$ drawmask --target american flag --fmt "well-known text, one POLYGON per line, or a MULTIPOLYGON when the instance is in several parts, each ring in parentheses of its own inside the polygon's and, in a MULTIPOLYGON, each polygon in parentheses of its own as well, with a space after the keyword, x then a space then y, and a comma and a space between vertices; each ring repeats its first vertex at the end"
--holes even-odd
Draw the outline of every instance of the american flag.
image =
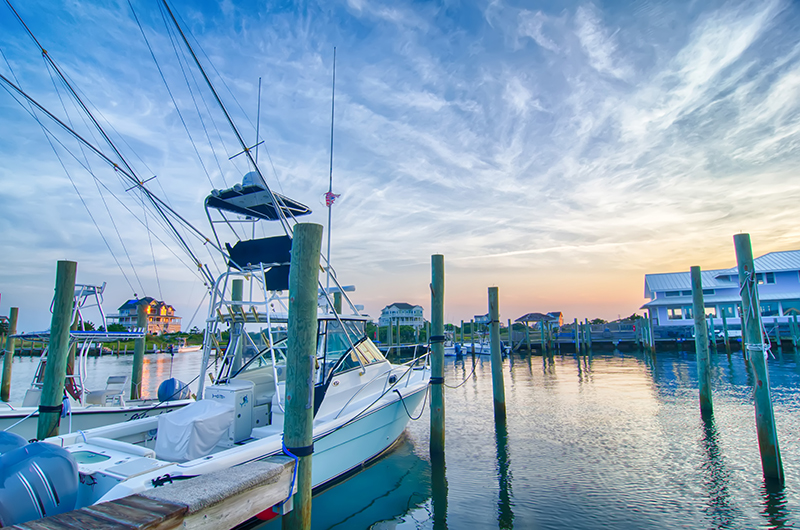
POLYGON ((340 197, 340 194, 335 194, 329 191, 330 192, 326 192, 325 197, 326 207, 331 207, 333 204, 336 198, 340 197))

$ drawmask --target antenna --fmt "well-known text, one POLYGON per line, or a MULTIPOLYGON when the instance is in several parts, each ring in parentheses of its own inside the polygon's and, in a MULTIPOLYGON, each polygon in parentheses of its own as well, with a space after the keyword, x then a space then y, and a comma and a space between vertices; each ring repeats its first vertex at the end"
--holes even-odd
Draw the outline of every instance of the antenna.
MULTIPOLYGON (((331 229, 332 207, 335 197, 332 191, 332 178, 333 158, 334 136, 334 118, 335 74, 336 52, 336 47, 334 47, 333 52, 332 96, 331 109, 331 135, 330 158, 329 189, 326 195, 326 204, 328 208, 327 252, 327 270, 326 291, 330 290, 331 270, 331 229)), ((333 309, 329 307, 329 310, 333 309)))
POLYGON ((263 78, 259 77, 258 84, 258 93, 257 116, 256 128, 255 151, 255 162, 257 165, 258 159, 259 131, 260 123, 261 92, 262 80, 263 78))

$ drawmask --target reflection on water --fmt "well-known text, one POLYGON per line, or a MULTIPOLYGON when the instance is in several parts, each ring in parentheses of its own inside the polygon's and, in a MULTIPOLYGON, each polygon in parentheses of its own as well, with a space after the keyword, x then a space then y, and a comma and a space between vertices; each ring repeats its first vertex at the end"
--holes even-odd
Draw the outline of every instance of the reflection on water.
MULTIPOLYGON (((515 356, 504 361, 507 422, 494 422, 490 359, 477 356, 474 371, 471 358, 446 360, 446 381, 453 386, 467 379, 461 387, 446 390, 446 461, 431 462, 428 453, 429 415, 409 424, 407 435, 395 450, 366 470, 314 498, 312 522, 315 529, 457 529, 514 528, 521 529, 668 528, 785 529, 798 527, 800 468, 800 372, 796 353, 784 352, 782 358, 768 360, 776 422, 785 468, 786 488, 775 489, 763 481, 756 434, 752 392, 752 374, 739 353, 712 355, 713 417, 702 419, 698 405, 697 374, 693 353, 601 354, 588 355, 515 356)), ((130 357, 92 359, 92 386, 102 387, 108 375, 130 374, 130 357)), ((188 382, 196 375, 200 354, 176 354, 173 375, 188 382)), ((154 393, 160 379, 170 375, 169 355, 146 356, 151 372, 148 391, 154 393)), ((23 357, 14 363, 13 391, 23 395, 36 364, 23 357)))
MULTIPOLYGON (((507 422, 494 420, 489 359, 478 359, 474 373, 461 388, 447 390, 447 467, 443 461, 432 466, 433 490, 428 502, 390 520, 383 520, 371 528, 425 529, 540 528, 643 528, 795 528, 800 502, 797 492, 800 445, 800 374, 794 353, 769 362, 778 432, 786 467, 786 489, 772 489, 763 482, 756 435, 750 372, 741 356, 718 354, 711 359, 715 412, 703 419, 698 405, 697 372, 693 353, 658 352, 655 356, 616 352, 612 354, 523 356, 505 360, 504 372, 507 401, 507 422), (541 361, 541 371, 532 368, 541 361)), ((418 454, 427 459, 427 423, 425 416, 406 430, 418 454)), ((471 374, 471 363, 447 361, 447 384, 455 385, 471 374)))
POLYGON ((498 527, 502 529, 513 529, 514 515, 512 508, 513 504, 511 500, 513 496, 512 489, 512 475, 509 468, 510 462, 508 447, 508 437, 505 414, 495 418, 495 438, 497 457, 497 473, 499 481, 498 522, 498 527))
POLYGON ((433 522, 433 528, 436 530, 443 530, 447 529, 447 506, 448 486, 446 474, 446 468, 445 455, 431 455, 432 496, 433 522))

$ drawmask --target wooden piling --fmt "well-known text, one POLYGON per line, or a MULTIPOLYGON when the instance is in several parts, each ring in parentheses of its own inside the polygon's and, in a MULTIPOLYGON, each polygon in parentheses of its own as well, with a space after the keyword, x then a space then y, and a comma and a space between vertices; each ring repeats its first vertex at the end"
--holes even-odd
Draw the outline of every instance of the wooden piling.
POLYGON ((460 343, 463 348, 464 342, 464 320, 461 320, 460 335, 460 343))
POLYGON ((505 418, 506 411, 504 387, 502 368, 502 357, 500 349, 499 324, 499 300, 497 287, 489 287, 488 292, 488 297, 490 329, 491 361, 495 419, 501 418, 505 418))
POLYGON ((342 293, 338 291, 333 293, 333 300, 334 310, 336 314, 341 314, 342 312, 342 293))
POLYGON ((586 333, 586 340, 587 352, 591 352, 592 348, 592 333, 591 324, 588 320, 588 318, 585 319, 586 333))
POLYGON ((141 338, 134 339, 134 347, 130 399, 141 399, 141 384, 143 376, 143 365, 146 346, 146 335, 149 327, 145 304, 137 303, 137 328, 143 328, 145 335, 141 338))
POLYGON ((65 383, 66 369, 70 335, 69 330, 72 320, 74 291, 77 263, 65 260, 57 262, 56 282, 52 313, 49 348, 39 408, 37 431, 37 440, 59 435, 59 424, 65 383))
POLYGON ((546 352, 547 348, 546 343, 545 324, 543 320, 539 320, 540 332, 540 346, 543 356, 546 352))
POLYGON ((530 326, 528 321, 526 319, 525 324, 526 343, 528 352, 530 354, 532 353, 530 335, 530 326))
POLYGON ((777 317, 774 319, 775 331, 775 338, 779 353, 782 353, 782 343, 780 332, 780 325, 779 320, 777 317))
POLYGON ((472 360, 474 361, 475 359, 475 344, 474 323, 474 319, 470 319, 470 338, 471 348, 470 348, 472 360))
POLYGON ((794 353, 797 354, 798 333, 800 333, 800 329, 798 329, 798 324, 797 315, 793 313, 792 318, 792 323, 793 327, 792 338, 794 353))
POLYGON ((709 349, 709 337, 706 319, 700 266, 692 266, 690 270, 693 306, 696 356, 698 377, 699 395, 701 414, 705 417, 713 413, 709 349))
POLYGON ((16 333, 18 314, 18 307, 11 307, 9 317, 9 328, 5 343, 5 349, 3 365, 2 384, 0 387, 0 400, 7 403, 10 399, 10 390, 12 371, 12 362, 15 350, 15 339, 11 337, 16 333))
POLYGON ((764 346, 756 277, 753 261, 751 242, 749 234, 736 234, 734 238, 738 269, 738 273, 742 296, 742 309, 743 345, 755 379, 754 391, 757 434, 764 476, 766 480, 784 484, 784 473, 775 425, 764 346))
POLYGON ((648 308, 648 330, 650 341, 650 353, 655 355, 656 351, 656 341, 654 331, 654 324, 652 312, 648 308))
POLYGON ((445 285, 444 264, 444 255, 437 254, 431 256, 432 281, 430 286, 431 294, 431 326, 432 330, 431 343, 431 385, 430 422, 430 455, 444 455, 445 445, 445 417, 444 384, 444 292, 445 285))
POLYGON ((289 453, 298 457, 297 472, 297 492, 294 498, 292 511, 282 517, 283 530, 295 529, 306 530, 311 526, 312 486, 311 480, 313 445, 314 364, 316 359, 318 278, 320 267, 320 253, 323 229, 321 225, 310 223, 298 223, 294 228, 291 256, 291 266, 289 278, 289 300, 288 313, 286 393, 284 427, 284 443, 289 453))
POLYGON ((579 330, 579 326, 577 318, 574 318, 574 337, 575 351, 580 354, 582 350, 582 346, 580 338, 579 330))
POLYGON ((708 332, 711 349, 711 353, 716 354, 717 350, 716 331, 713 319, 713 316, 708 316, 708 332))
POLYGON ((728 332, 726 312, 724 308, 721 312, 723 329, 723 335, 726 353, 729 357, 731 354, 731 350, 729 336, 728 332))

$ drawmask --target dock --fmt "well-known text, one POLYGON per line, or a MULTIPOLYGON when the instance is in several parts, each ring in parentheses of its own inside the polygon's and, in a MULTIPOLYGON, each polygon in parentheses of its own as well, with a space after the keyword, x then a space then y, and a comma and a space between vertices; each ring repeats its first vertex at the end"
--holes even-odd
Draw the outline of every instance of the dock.
POLYGON ((142 493, 5 528, 20 530, 104 530, 109 529, 168 530, 174 528, 199 529, 233 528, 286 501, 284 513, 291 508, 290 489, 293 483, 294 459, 282 456, 275 456, 266 460, 251 462, 220 471, 168 484, 142 493))

